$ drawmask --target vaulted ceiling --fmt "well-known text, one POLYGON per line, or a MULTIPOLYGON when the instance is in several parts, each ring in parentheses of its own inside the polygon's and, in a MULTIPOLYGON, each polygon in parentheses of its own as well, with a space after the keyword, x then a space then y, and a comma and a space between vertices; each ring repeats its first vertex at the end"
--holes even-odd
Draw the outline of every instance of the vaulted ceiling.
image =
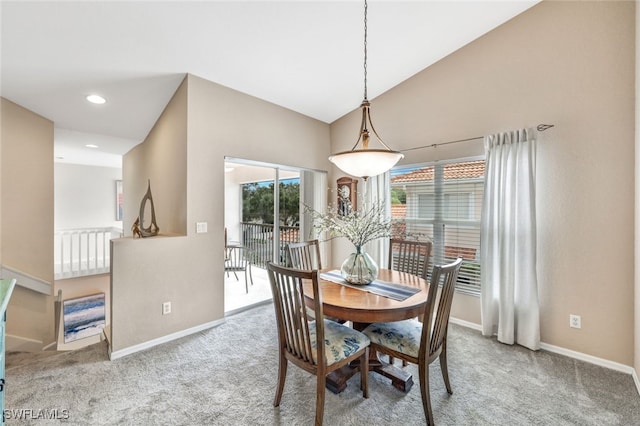
MULTIPOLYGON (((358 107, 363 96, 364 6, 363 1, 267 1, 55 2, 1 1, 1 95, 55 122, 56 155, 70 161, 101 152, 109 165, 145 137, 187 72, 329 123, 358 107), (93 92, 108 99, 104 105, 89 104, 84 98, 93 92), (92 151, 84 145, 92 143, 100 147, 92 151)), ((532 6, 539 1, 394 1, 370 0, 368 7, 368 98, 372 99, 532 6)))

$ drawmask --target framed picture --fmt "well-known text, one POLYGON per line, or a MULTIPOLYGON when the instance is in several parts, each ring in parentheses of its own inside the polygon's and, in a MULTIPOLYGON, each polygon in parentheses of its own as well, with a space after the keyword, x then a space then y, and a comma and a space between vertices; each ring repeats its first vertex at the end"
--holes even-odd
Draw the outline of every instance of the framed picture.
POLYGON ((116 180, 116 220, 120 221, 123 220, 123 197, 122 184, 122 180, 116 180))
POLYGON ((337 180, 337 199, 338 213, 341 215, 346 215, 357 209, 357 186, 358 180, 348 177, 342 177, 337 180))
POLYGON ((105 300, 105 292, 66 300, 63 301, 63 314, 64 342, 67 343, 102 333, 106 321, 105 300))

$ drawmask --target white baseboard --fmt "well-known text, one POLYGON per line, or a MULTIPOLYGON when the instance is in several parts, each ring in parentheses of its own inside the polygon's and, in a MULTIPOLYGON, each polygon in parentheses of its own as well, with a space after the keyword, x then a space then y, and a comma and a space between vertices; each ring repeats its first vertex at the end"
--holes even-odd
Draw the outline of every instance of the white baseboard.
POLYGON ((634 371, 633 367, 612 361, 579 352, 556 346, 541 342, 540 347, 544 350, 555 353, 586 362, 628 374, 632 374, 634 371))
POLYGON ((452 317, 450 317, 450 322, 464 327, 476 330, 481 332, 482 331, 482 327, 481 325, 470 322, 452 317))
POLYGON ((38 352, 43 350, 43 342, 38 340, 13 335, 9 334, 5 334, 5 347, 6 351, 29 352, 38 352))
POLYGON ((5 278, 16 278, 16 285, 21 286, 46 295, 52 295, 52 286, 50 282, 41 279, 30 275, 26 273, 12 268, 5 265, 0 265, 0 275, 5 278))
POLYGON ((247 311, 256 307, 273 303, 273 299, 268 299, 254 304, 243 306, 243 307, 228 311, 225 312, 225 317, 227 317, 241 313, 247 311))
POLYGON ((194 327, 174 333, 155 339, 123 349, 113 352, 111 350, 111 345, 109 348, 109 356, 110 360, 114 360, 161 344, 165 343, 208 329, 218 326, 224 323, 226 319, 222 319, 210 322, 194 327))
POLYGON ((55 341, 53 341, 42 348, 42 351, 46 351, 50 350, 54 351, 57 350, 56 345, 57 342, 55 341))
MULTIPOLYGON (((634 380, 639 393, 640 393, 640 381, 636 372, 633 367, 622 364, 575 351, 542 342, 540 344, 540 348, 549 352, 555 353, 586 362, 625 373, 633 375, 634 380)), ((466 321, 451 317, 449 322, 462 326, 482 332, 482 328, 481 325, 466 321)))

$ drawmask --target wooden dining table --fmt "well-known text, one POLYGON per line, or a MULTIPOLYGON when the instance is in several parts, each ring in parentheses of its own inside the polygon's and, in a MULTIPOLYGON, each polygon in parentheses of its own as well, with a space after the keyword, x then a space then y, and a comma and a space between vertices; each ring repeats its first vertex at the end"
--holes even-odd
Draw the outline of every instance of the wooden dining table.
MULTIPOLYGON (((380 269, 377 279, 388 282, 414 288, 419 291, 406 299, 401 301, 368 292, 366 286, 355 288, 323 279, 321 275, 326 269, 319 272, 319 290, 322 300, 323 313, 325 317, 332 317, 352 322, 354 329, 361 331, 370 324, 376 322, 399 321, 417 317, 423 314, 428 295, 429 283, 418 276, 402 272, 385 269, 380 269)), ((391 379, 393 386, 407 393, 413 384, 412 375, 405 370, 383 361, 372 351, 369 362, 370 370, 380 374, 391 379)), ((346 389, 346 381, 359 370, 359 365, 347 365, 327 376, 327 388, 336 394, 346 389)), ((313 308, 314 298, 312 283, 304 283, 305 301, 308 307, 313 308)))

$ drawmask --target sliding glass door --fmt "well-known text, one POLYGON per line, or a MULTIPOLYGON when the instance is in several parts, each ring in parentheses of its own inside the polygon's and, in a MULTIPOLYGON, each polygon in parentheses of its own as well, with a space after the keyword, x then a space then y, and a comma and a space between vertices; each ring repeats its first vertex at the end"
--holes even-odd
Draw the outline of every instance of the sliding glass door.
POLYGON ((265 269, 268 260, 284 264, 286 243, 307 240, 312 234, 311 215, 305 214, 304 205, 319 209, 326 203, 326 172, 315 171, 237 159, 227 159, 225 166, 225 222, 228 238, 247 247, 252 257, 252 264, 265 269))

